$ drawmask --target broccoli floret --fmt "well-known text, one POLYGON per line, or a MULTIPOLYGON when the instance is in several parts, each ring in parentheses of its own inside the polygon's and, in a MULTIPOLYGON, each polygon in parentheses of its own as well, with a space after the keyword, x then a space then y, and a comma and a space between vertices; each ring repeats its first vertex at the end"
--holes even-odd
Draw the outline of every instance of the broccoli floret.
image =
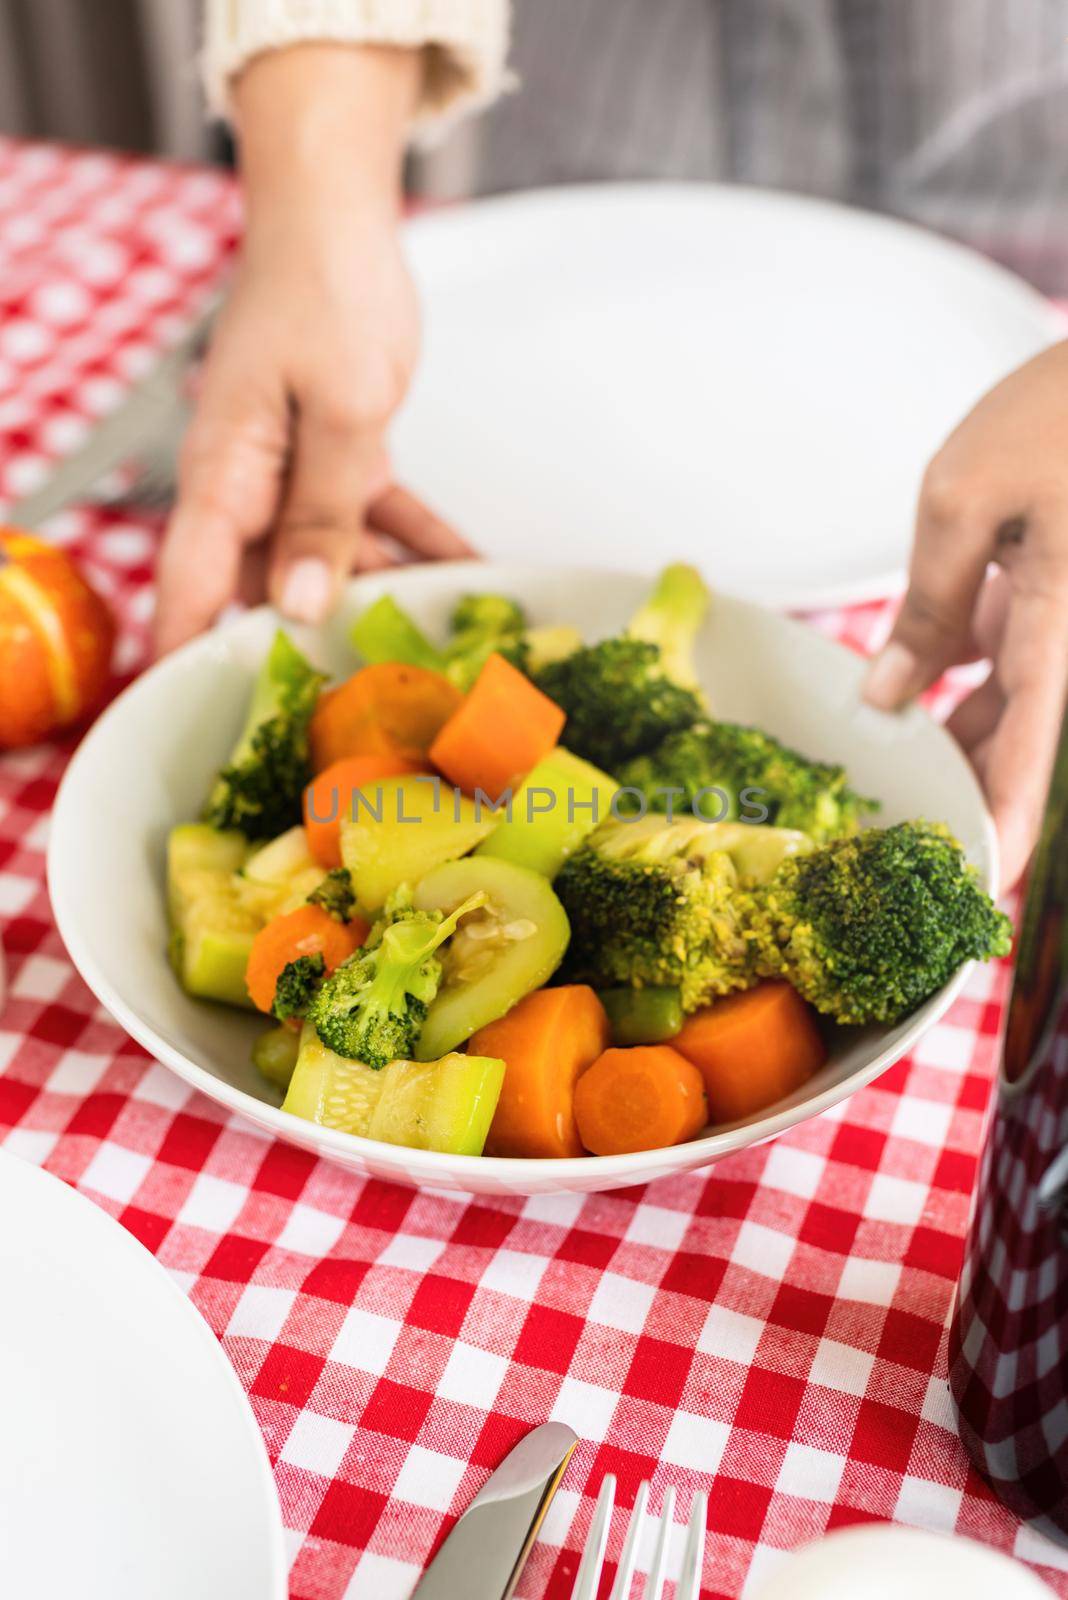
POLYGON ((1010 946, 1011 925, 980 887, 958 844, 943 826, 907 822, 814 848, 797 833, 742 824, 706 824, 689 817, 670 824, 649 816, 641 821, 606 823, 566 863, 553 884, 569 917, 571 932, 565 979, 604 988, 622 984, 678 987, 687 1013, 715 997, 769 977, 785 978, 820 1011, 844 1023, 896 1022, 940 988, 965 961, 1005 954, 1010 946), (762 840, 761 861, 753 855, 753 842, 762 840))
POLYGON ((440 913, 414 911, 408 890, 397 890, 370 934, 367 944, 334 970, 319 989, 307 1013, 321 1041, 336 1054, 364 1062, 377 1070, 394 1060, 411 1058, 430 1004, 440 985, 443 969, 434 952, 453 934, 461 917, 485 902, 485 894, 473 895, 444 920, 440 913))
POLYGON ((450 619, 450 629, 453 636, 475 633, 500 637, 522 632, 527 622, 521 606, 511 598, 491 593, 471 593, 463 596, 455 603, 450 619))
POLYGON ((203 821, 220 830, 240 830, 248 839, 272 839, 301 820, 301 796, 310 776, 308 756, 308 726, 323 679, 283 632, 278 631, 255 684, 246 723, 228 763, 220 773, 203 812, 203 821))
POLYGON ((296 1017, 302 1018, 307 1014, 310 1003, 324 974, 325 966, 323 954, 318 953, 303 955, 285 965, 277 980, 272 1008, 273 1015, 280 1021, 296 1017))
POLYGON ((534 674, 534 681, 567 715, 562 741, 571 752, 611 773, 631 758, 655 747, 671 732, 688 726, 703 715, 703 706, 694 692, 671 681, 663 673, 658 646, 643 641, 617 637, 578 650, 534 674))
POLYGON ((568 716, 562 740, 573 753, 611 772, 632 758, 654 749, 671 733, 690 726, 706 714, 693 663, 693 644, 709 603, 708 591, 695 569, 679 565, 666 568, 651 595, 635 615, 624 635, 579 649, 530 671, 535 682, 568 716))
POLYGON ((871 829, 784 862, 768 883, 744 893, 742 914, 758 973, 786 979, 818 1010, 844 1023, 895 1023, 943 986, 965 961, 1003 955, 1011 948, 1011 925, 981 888, 958 843, 943 826, 908 821, 885 829, 871 829))
POLYGON ((318 905, 339 922, 348 922, 353 916, 356 900, 351 873, 346 867, 330 869, 322 881, 307 897, 308 903, 318 905))
POLYGON ((626 630, 628 637, 655 644, 659 649, 662 669, 669 678, 684 687, 699 691, 699 682, 693 660, 693 650, 697 635, 708 613, 711 595, 700 573, 693 567, 679 562, 664 569, 653 592, 635 614, 626 630))
POLYGON ((607 822, 567 860, 553 884, 572 926, 564 981, 588 982, 599 989, 622 985, 679 988, 684 1010, 692 1011, 713 997, 755 983, 754 956, 734 907, 739 877, 729 854, 714 847, 716 828, 689 818, 668 824, 655 817, 639 822, 607 822))
POLYGON ((450 619, 450 636, 444 649, 445 673, 464 692, 471 687, 491 653, 499 653, 521 670, 527 670, 529 650, 525 635, 526 620, 521 607, 513 600, 494 594, 467 594, 457 602, 450 619))
POLYGON ((818 843, 856 833, 864 814, 878 809, 878 802, 860 796, 849 787, 844 767, 809 760, 760 730, 732 723, 703 721, 668 736, 658 747, 618 767, 613 774, 621 785, 641 791, 654 810, 678 812, 695 807, 708 821, 736 816, 802 831, 818 843), (761 819, 758 806, 767 814, 761 819))

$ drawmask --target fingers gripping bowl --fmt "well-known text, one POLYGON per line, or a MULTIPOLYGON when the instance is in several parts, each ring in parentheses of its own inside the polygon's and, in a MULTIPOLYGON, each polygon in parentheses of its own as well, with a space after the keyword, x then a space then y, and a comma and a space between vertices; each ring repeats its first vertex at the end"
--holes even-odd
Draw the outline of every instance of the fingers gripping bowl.
MULTIPOLYGON (((523 1194, 613 1188, 703 1166, 828 1108, 891 1065, 939 1018, 966 979, 964 966, 917 1008, 895 1023, 831 1029, 827 1058, 805 1081, 762 1110, 741 1115, 727 1094, 715 1124, 691 1137, 686 1110, 668 1135, 686 1142, 628 1153, 527 1159, 410 1148, 344 1131, 290 1113, 249 1056, 264 1027, 263 1016, 194 998, 182 990, 168 961, 167 848, 171 830, 200 815, 213 776, 228 760, 248 709, 250 690, 277 633, 276 615, 262 608, 196 641, 144 674, 100 719, 71 762, 56 804, 49 854, 49 881, 57 922, 75 963, 100 1000, 139 1042, 196 1088, 270 1132, 366 1174, 472 1192, 523 1194)), ((879 798, 881 827, 915 817, 939 819, 950 827, 987 891, 996 885, 994 833, 972 772, 952 740, 917 709, 893 720, 858 710, 862 661, 812 630, 748 604, 717 595, 694 646, 694 667, 718 717, 759 728, 806 754, 845 766, 857 793, 879 798)), ((341 610, 322 630, 289 629, 294 644, 333 678, 343 679, 357 667, 352 627, 383 594, 394 597, 431 640, 443 639, 457 598, 470 592, 516 596, 537 626, 577 628, 588 641, 619 633, 648 596, 648 580, 625 573, 461 564, 424 567, 352 582, 341 610)), ((463 881, 425 892, 423 913, 441 919, 480 891, 461 871, 463 881)), ((358 908, 369 924, 379 917, 389 887, 362 861, 376 904, 358 908)), ((433 1041, 435 1057, 464 1049, 455 1027, 445 1026, 433 1041)), ((536 989, 540 1005, 559 1008, 564 988, 536 989)), ((492 1010, 473 1019, 493 1044, 492 1010)), ((336 757, 331 723, 318 760, 336 757)), ((526 975, 528 989, 546 980, 547 973, 526 975)), ((465 865, 446 862, 434 869, 441 876, 465 865)), ((577 1027, 595 1028, 587 1007, 577 1027)), ((396 1054, 427 1057, 416 1044, 396 1054)), ((320 843, 320 864, 337 843, 320 843)))

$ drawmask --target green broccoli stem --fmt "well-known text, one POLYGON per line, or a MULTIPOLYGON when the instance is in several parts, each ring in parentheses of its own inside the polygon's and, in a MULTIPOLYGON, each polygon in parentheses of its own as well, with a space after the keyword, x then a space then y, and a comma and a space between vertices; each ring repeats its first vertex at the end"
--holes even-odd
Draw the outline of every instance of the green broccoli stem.
POLYGON ((426 986, 418 982, 422 967, 455 931, 461 918, 486 903, 487 895, 482 891, 470 897, 427 933, 423 918, 394 922, 385 929, 378 947, 381 953, 379 969, 369 991, 369 1002, 395 1014, 403 1009, 406 996, 411 994, 428 1004, 435 997, 441 974, 435 975, 432 992, 422 992, 426 986))
POLYGON ((675 563, 663 570, 653 591, 631 619, 626 631, 629 637, 654 644, 660 649, 662 669, 669 678, 684 687, 699 690, 699 681, 693 659, 693 651, 698 633, 707 616, 710 604, 709 591, 699 572, 690 565, 675 563))

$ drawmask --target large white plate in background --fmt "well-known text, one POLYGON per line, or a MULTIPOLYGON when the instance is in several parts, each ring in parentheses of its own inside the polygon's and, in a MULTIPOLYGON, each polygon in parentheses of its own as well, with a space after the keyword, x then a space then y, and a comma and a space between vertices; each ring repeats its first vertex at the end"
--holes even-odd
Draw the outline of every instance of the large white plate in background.
POLYGON ((0 1431, 0 1590, 5 1596, 65 1600, 282 1600, 288 1587, 279 1509, 263 1441, 237 1379, 211 1330, 147 1251, 120 1225, 60 1181, 0 1150, 0 1362, 4 1394, 0 1431))
POLYGON ((836 604, 888 593, 900 583, 907 558, 916 490, 927 458, 986 388, 1063 331, 1059 314, 1027 285, 970 251, 895 221, 795 196, 709 185, 601 185, 526 193, 426 215, 408 224, 407 244, 424 305, 424 352, 412 393, 394 432, 397 472, 497 560, 604 563, 654 570, 669 554, 694 559, 727 591, 785 607, 836 604))

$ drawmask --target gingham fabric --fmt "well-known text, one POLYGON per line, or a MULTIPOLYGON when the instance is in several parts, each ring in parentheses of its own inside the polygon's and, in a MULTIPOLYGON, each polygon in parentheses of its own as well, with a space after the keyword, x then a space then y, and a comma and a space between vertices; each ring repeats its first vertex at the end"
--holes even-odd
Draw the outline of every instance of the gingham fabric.
MULTIPOLYGON (((71 747, 69 741, 0 760, 0 898, 11 990, 0 1021, 0 1137, 9 1151, 47 1167, 117 1218, 155 1254, 214 1329, 247 1390, 275 1469, 289 1551, 291 1594, 301 1600, 398 1600, 487 1473, 527 1428, 552 1416, 568 1421, 582 1438, 518 1591, 524 1597, 566 1597, 603 1473, 616 1473, 625 1505, 642 1477, 678 1487, 680 1520, 697 1486, 710 1491, 705 1597, 749 1595, 786 1551, 832 1527, 874 1518, 969 1534, 1033 1562, 1056 1591, 1068 1596, 1068 1557, 1002 1510, 968 1464, 954 1432, 944 1377, 945 1337, 989 1092, 1007 971, 987 967, 912 1056, 835 1111, 704 1173, 603 1196, 484 1201, 360 1180, 230 1118, 155 1063, 100 1009, 72 969, 53 925, 43 878, 49 807, 71 747)), ((223 264, 238 222, 234 195, 223 177, 0 144, 0 491, 21 493, 118 391, 223 264)), ((81 510, 61 516, 50 529, 109 595, 124 622, 119 665, 127 673, 142 660, 156 526, 81 510)), ((857 648, 869 648, 886 628, 886 608, 870 606, 813 620, 857 648)), ((622 1528, 617 1517, 608 1554, 618 1556, 622 1528)))

